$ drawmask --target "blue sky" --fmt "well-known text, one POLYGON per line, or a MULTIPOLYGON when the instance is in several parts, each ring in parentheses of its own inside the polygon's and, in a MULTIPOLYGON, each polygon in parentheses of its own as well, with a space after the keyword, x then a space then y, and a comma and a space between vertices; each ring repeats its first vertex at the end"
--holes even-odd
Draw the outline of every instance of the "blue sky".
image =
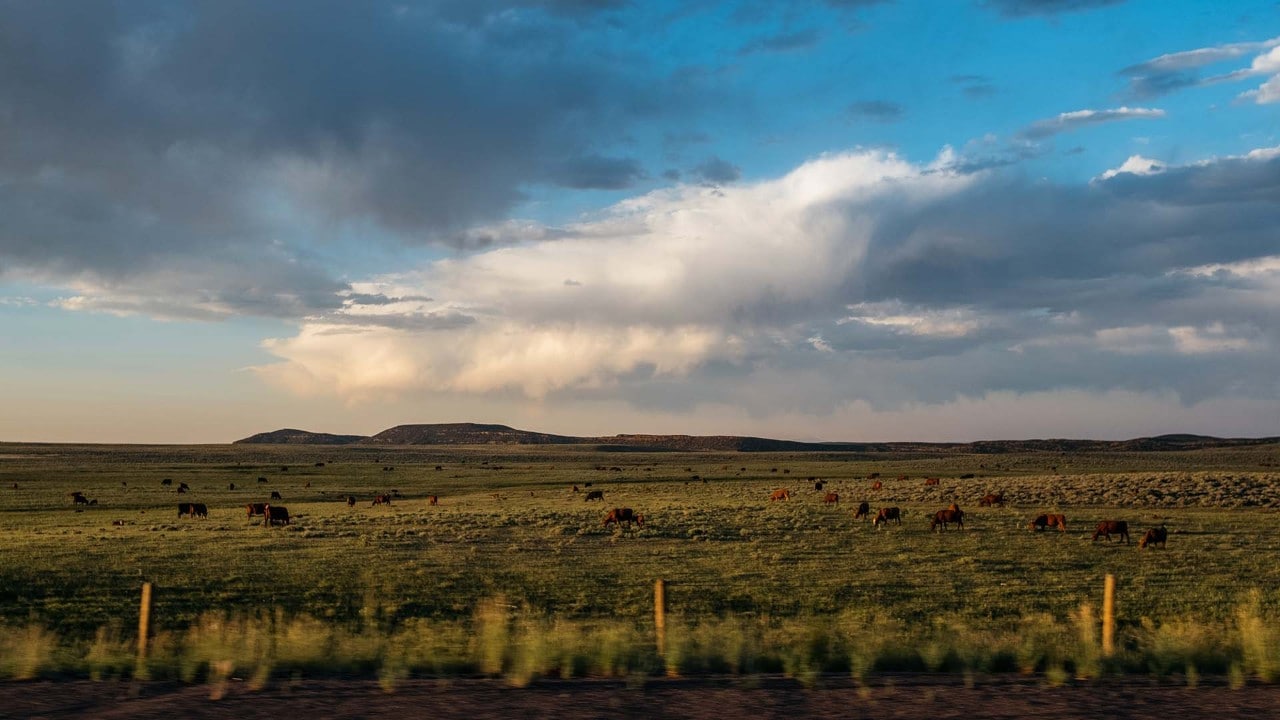
POLYGON ((1274 2, 1195 3, 1092 0, 638 2, 634 0, 462 0, 366 2, 0 2, 0 322, 0 440, 219 442, 282 426, 368 434, 402 422, 486 421, 563 433, 735 433, 806 439, 935 440, 1061 436, 1127 437, 1168 432, 1280 435, 1280 15, 1274 2))

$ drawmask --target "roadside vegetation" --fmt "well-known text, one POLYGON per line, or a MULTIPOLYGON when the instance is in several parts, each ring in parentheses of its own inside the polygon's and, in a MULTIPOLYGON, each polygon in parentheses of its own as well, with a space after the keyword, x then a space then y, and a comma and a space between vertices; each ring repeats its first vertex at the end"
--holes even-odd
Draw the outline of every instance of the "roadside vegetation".
POLYGON ((203 681, 325 675, 377 677, 390 686, 409 676, 494 675, 520 685, 538 677, 783 672, 811 683, 832 671, 860 678, 891 670, 1037 673, 1054 682, 1118 673, 1175 675, 1193 685, 1201 674, 1274 681, 1280 666, 1280 448, 1269 446, 1170 453, 919 455, 600 452, 570 447, 355 448, 234 446, 156 447, 1 445, 0 458, 0 677, 145 677, 203 681), (1103 658, 1098 640, 1104 575, 1118 578, 1117 653, 1103 658), (141 583, 154 584, 151 649, 142 665, 134 657, 141 583), (279 491, 294 523, 269 529, 245 515, 245 503, 265 501, 279 491), (876 507, 902 507, 904 523, 877 529, 852 515, 863 500, 876 507), (928 517, 953 501, 965 510, 965 531, 930 532, 928 517), (1090 540, 1095 523, 1106 518, 1129 521, 1131 544, 1090 540), (655 642, 653 584, 667 581, 667 635, 661 653, 655 642), (603 528, 603 515, 613 507, 631 507, 647 517, 643 528, 603 528), (1030 531, 1026 523, 1044 511, 1066 514, 1068 531, 1030 531), (1169 530, 1168 548, 1137 550, 1142 531, 1162 525, 1169 530), (177 518, 178 502, 205 503, 208 519, 177 518), (979 497, 1003 491, 1005 507, 978 507, 979 497), (604 503, 584 501, 587 489, 605 491, 604 503), (768 501, 779 487, 792 490, 792 500, 768 501), (391 506, 370 506, 379 493, 393 493, 391 506), (76 503, 76 490, 97 504, 76 503), (870 490, 874 472, 884 487, 870 490))

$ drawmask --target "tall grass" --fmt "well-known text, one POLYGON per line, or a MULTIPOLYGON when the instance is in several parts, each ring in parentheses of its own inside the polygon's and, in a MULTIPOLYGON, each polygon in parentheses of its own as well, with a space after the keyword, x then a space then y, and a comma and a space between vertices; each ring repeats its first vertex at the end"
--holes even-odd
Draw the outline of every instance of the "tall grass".
POLYGON ((1274 683, 1280 669, 1280 616, 1266 610, 1259 592, 1240 602, 1231 621, 1201 621, 1193 618, 1145 619, 1121 629, 1119 653, 1109 660, 1101 656, 1098 621, 1088 603, 1066 618, 1034 613, 1000 625, 957 616, 939 616, 926 623, 909 623, 876 609, 849 608, 835 615, 792 618, 733 616, 692 621, 669 616, 666 653, 657 655, 651 627, 625 620, 568 620, 509 605, 501 596, 482 601, 468 621, 413 619, 391 627, 374 622, 355 627, 281 611, 237 614, 205 613, 185 630, 157 634, 144 667, 134 667, 134 642, 115 625, 102 628, 90 643, 64 642, 57 634, 37 624, 0 626, 0 679, 72 676, 108 679, 133 675, 212 684, 215 694, 233 676, 261 686, 276 678, 306 676, 376 677, 387 691, 409 677, 476 676, 504 677, 511 685, 524 686, 540 678, 609 677, 634 678, 669 672, 677 675, 783 673, 807 685, 817 685, 828 672, 846 674, 861 685, 879 671, 958 672, 966 676, 1004 672, 1044 675, 1050 682, 1120 673, 1166 676, 1182 673, 1191 685, 1204 673, 1274 683))

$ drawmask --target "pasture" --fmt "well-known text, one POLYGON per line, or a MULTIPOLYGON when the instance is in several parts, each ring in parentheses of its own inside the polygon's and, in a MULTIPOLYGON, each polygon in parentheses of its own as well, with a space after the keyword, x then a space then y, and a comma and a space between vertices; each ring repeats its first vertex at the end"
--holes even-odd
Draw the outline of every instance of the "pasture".
MULTIPOLYGON (((964 659, 1005 643, 1009 662, 1035 672, 1065 666, 1080 674, 1088 659, 1051 657, 1051 646, 1093 624, 1105 574, 1117 576, 1120 634, 1129 651, 1183 644, 1210 669, 1225 672, 1251 651, 1280 665, 1280 522, 1280 448, 1273 446, 1167 453, 967 455, 910 455, 603 452, 579 447, 64 446, 0 444, 0 621, 44 650, 41 671, 59 668, 58 653, 113 652, 120 672, 137 620, 139 587, 145 580, 155 587, 153 630, 176 658, 199 628, 239 626, 242 632, 327 634, 329 655, 375 635, 384 641, 343 671, 384 673, 391 640, 430 626, 433 652, 450 663, 401 660, 400 672, 449 671, 509 672, 532 644, 544 656, 590 635, 630 671, 671 667, 737 671, 775 667, 792 671, 923 665, 925 669, 1003 663, 964 659), (665 578, 673 638, 662 659, 652 647, 654 580, 665 578), (903 509, 903 523, 878 529, 852 515, 860 501, 903 509), (965 510, 964 531, 929 532, 929 516, 953 501, 965 510), (1133 536, 1129 545, 1090 540, 1096 522, 1127 519, 1133 536), (244 505, 270 501, 289 509, 291 525, 267 528, 244 505), (602 527, 607 510, 630 507, 647 518, 641 528, 602 527), (1068 532, 1028 530, 1030 518, 1045 511, 1066 515, 1068 532), (1170 531, 1167 549, 1137 550, 1142 531, 1163 524, 1170 531), (1245 624, 1262 623, 1271 644, 1248 652, 1245 624), (208 518, 177 517, 180 501, 207 504, 208 518), (1003 491, 1004 507, 979 507, 980 497, 1003 491), (1040 634, 1045 648, 1027 652, 1025 638, 1040 634), (585 502, 587 490, 603 490, 604 502, 585 502), (791 500, 769 501, 779 488, 791 489, 791 500), (386 492, 393 502, 374 507, 373 497, 386 492), (96 505, 73 502, 77 490, 96 505), (884 487, 869 490, 875 472, 884 487)), ((608 662, 552 660, 552 672, 610 672, 608 662)), ((83 671, 82 658, 61 662, 71 672, 83 671)), ((183 672, 190 678, 214 673, 203 667, 183 672)))

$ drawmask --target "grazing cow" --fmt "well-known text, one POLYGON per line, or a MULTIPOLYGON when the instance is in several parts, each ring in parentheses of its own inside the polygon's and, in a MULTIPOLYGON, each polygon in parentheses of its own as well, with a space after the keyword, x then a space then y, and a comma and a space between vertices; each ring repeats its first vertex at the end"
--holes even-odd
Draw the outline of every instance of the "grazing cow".
POLYGON ((1139 542, 1139 549, 1141 549, 1158 544, 1162 547, 1166 547, 1167 533, 1167 529, 1162 525, 1161 527, 1148 529, 1139 542))
POLYGON ((234 483, 229 483, 228 489, 233 492, 236 488, 236 487, 234 483))
POLYGON ((190 488, 187 483, 183 482, 180 482, 179 487, 179 491, 188 491, 191 489, 190 488))
POLYGON ((76 505, 90 505, 89 500, 84 496, 80 494, 72 495, 73 503, 76 505))
POLYGON ((268 504, 264 508, 264 526, 283 525, 288 525, 290 521, 289 513, 286 507, 280 506, 272 506, 268 504))
POLYGON ((878 479, 881 477, 881 473, 877 472, 873 472, 867 476, 868 479, 872 479, 873 480, 878 479))
POLYGON ((625 522, 628 529, 630 528, 632 521, 642 528, 644 519, 643 515, 635 513, 631 508, 615 508, 608 512, 603 522, 603 527, 608 528, 611 523, 621 526, 625 522))
POLYGON ((976 477, 977 476, 973 473, 968 473, 960 475, 960 479, 972 479, 976 477))
POLYGON ((877 480, 871 485, 870 489, 874 491, 882 490, 883 486, 882 482, 877 480))
POLYGON ((595 500, 604 501, 604 494, 602 490, 593 490, 586 493, 584 501, 590 501, 595 500))
POLYGON ((391 495, 387 494, 380 494, 375 497, 371 505, 371 506, 384 505, 384 504, 390 506, 392 499, 391 495))
POLYGON ((961 529, 963 529, 963 512, 954 503, 950 508, 937 511, 932 518, 930 530, 932 531, 940 527, 944 532, 949 524, 954 523, 961 529))
POLYGON ((853 516, 855 520, 869 518, 869 502, 864 501, 859 504, 853 516))
POLYGON ((824 495, 822 503, 827 504, 837 504, 839 501, 839 497, 837 493, 829 492, 824 495))
POLYGON ((779 489, 772 492, 769 499, 772 501, 789 500, 790 496, 790 492, 789 489, 779 489))
POLYGON ((115 526, 123 526, 126 524, 124 520, 113 520, 112 525, 115 526))
POLYGON ((266 503, 249 503, 246 505, 247 515, 247 519, 252 519, 255 515, 260 516, 265 515, 265 511, 266 503))
POLYGON ((824 489, 824 485, 823 481, 816 481, 814 484, 815 491, 821 491, 824 489))
POLYGON ((166 478, 161 480, 161 485, 164 486, 168 486, 172 485, 172 479, 170 478, 166 478))
POLYGON ((270 499, 277 500, 282 500, 281 494, 277 491, 272 491, 270 495, 270 499))
POLYGON ((193 518, 198 517, 207 517, 207 505, 200 503, 178 503, 178 517, 181 518, 185 516, 193 518))
POLYGON ((1119 520, 1106 520, 1099 522, 1091 540, 1095 541, 1101 536, 1105 537, 1107 541, 1111 541, 1111 534, 1116 534, 1123 540, 1125 544, 1129 544, 1129 537, 1127 521, 1119 520))
POLYGON ((892 520, 901 526, 901 510, 897 507, 889 507, 885 508, 881 508, 873 520, 873 526, 878 528, 889 521, 892 520))
POLYGON ((442 471, 443 469, 443 467, 439 465, 438 465, 433 468, 437 471, 442 471))
POLYGON ((986 507, 1003 506, 1005 503, 1003 493, 986 494, 979 502, 980 507, 986 507))
POLYGON ((1065 515, 1059 514, 1039 514, 1029 524, 1027 528, 1041 531, 1048 527, 1055 527, 1062 532, 1066 532, 1066 520, 1065 515))
POLYGON ((349 507, 354 507, 356 503, 356 497, 349 494, 346 499, 346 502, 349 507))
POLYGON ((427 497, 428 501, 428 506, 438 506, 438 497, 435 495, 431 495, 427 497))
POLYGON ((322 462, 317 462, 313 465, 316 467, 324 467, 326 463, 322 462))
POLYGON ((258 483, 267 483, 268 479, 265 477, 258 477, 257 480, 258 483))
POLYGON ((181 486, 177 488, 175 492, 178 494, 183 494, 188 492, 188 489, 184 487, 181 486))
POLYGON ((935 477, 926 478, 924 483, 926 487, 929 486, 938 486, 940 483, 940 479, 935 477))
POLYGON ((572 492, 576 493, 581 492, 579 488, 576 484, 572 486, 572 492))
POLYGON ((287 472, 289 469, 289 467, 287 466, 281 466, 280 468, 281 472, 287 472))

